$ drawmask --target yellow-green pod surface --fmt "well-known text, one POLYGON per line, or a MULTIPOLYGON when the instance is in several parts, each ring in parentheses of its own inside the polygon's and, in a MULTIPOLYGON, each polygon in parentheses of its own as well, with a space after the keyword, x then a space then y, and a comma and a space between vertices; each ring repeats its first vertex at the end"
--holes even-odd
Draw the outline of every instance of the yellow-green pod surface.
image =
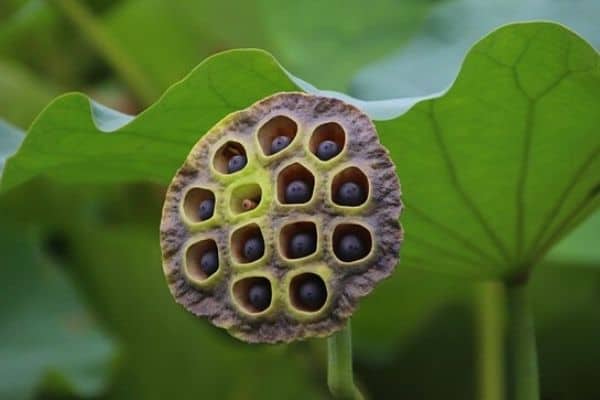
POLYGON ((374 125, 364 113, 341 100, 298 93, 279 93, 226 117, 201 137, 172 181, 166 195, 161 225, 161 242, 164 272, 175 300, 195 315, 205 317, 243 341, 274 343, 327 335, 341 328, 353 312, 360 297, 367 295, 379 281, 389 276, 397 264, 402 234, 399 218, 402 208, 399 183, 394 165, 379 141, 374 125), (313 252, 296 258, 289 253, 290 240, 300 232, 308 232, 316 241, 313 252), (364 196, 359 205, 338 204, 336 194, 345 182, 352 182, 359 186, 364 196), (344 260, 340 255, 340 239, 353 234, 365 248, 358 259, 344 260), (300 204, 286 201, 286 188, 293 180, 303 180, 311 190, 308 199, 300 204), (257 259, 245 260, 244 243, 252 237, 261 237, 265 248, 257 259), (324 294, 317 303, 304 303, 306 282, 316 283, 324 294), (337 144, 338 154, 326 160, 319 158, 317 148, 325 139, 337 144), (201 257, 209 251, 218 253, 218 267, 207 275, 201 266, 201 257), (249 293, 256 284, 269 291, 268 301, 258 306, 249 293), (209 218, 200 219, 197 208, 206 199, 214 199, 214 211, 209 218), (228 174, 228 162, 234 155, 243 155, 247 162, 242 169, 228 174), (272 155, 271 142, 283 135, 288 145, 272 155))

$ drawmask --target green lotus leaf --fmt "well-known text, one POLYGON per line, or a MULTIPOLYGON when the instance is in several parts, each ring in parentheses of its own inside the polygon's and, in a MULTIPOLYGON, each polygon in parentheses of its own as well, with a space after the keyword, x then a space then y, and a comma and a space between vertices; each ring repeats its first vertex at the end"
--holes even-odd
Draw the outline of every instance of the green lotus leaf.
MULTIPOLYGON (((407 238, 402 253, 404 264, 476 278, 500 279, 525 275, 559 239, 598 206, 598 165, 600 113, 596 112, 600 96, 599 55, 589 44, 568 29, 552 23, 525 23, 505 26, 482 39, 468 52, 456 81, 446 93, 424 98, 399 99, 386 102, 360 102, 344 96, 374 117, 382 142, 392 153, 403 187, 406 210, 403 220, 407 238)), ((275 92, 315 89, 288 74, 270 54, 257 50, 233 50, 209 58, 184 79, 169 89, 158 102, 133 119, 95 104, 81 94, 69 94, 54 100, 35 121, 17 154, 7 161, 1 187, 5 191, 40 175, 66 182, 108 183, 151 181, 166 185, 193 144, 221 118, 275 92)))

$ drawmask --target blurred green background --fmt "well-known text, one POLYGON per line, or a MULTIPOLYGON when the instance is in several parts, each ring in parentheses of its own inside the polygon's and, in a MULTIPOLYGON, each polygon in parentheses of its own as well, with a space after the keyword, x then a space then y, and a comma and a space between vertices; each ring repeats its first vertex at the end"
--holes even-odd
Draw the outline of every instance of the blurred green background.
MULTIPOLYGON (((157 233, 164 187, 141 184, 115 187, 69 186, 38 180, 0 196, 0 364, 0 399, 40 398, 149 399, 327 399, 324 340, 315 340, 284 346, 246 346, 203 321, 196 320, 173 302, 162 275, 157 233)), ((567 23, 598 48, 600 6, 592 1, 566 1, 385 0, 332 2, 153 0, 0 0, 0 117, 25 130, 46 104, 64 91, 82 91, 104 104, 132 115, 140 112, 207 56, 228 48, 255 47, 270 50, 290 72, 321 88, 343 91, 360 98, 376 99, 420 95, 441 90, 450 84, 469 45, 492 28, 509 21, 544 18, 567 23)), ((357 382, 371 399, 477 399, 477 341, 482 308, 479 284, 402 266, 361 304, 353 320, 357 382)), ((568 237, 535 271, 532 281, 543 399, 600 399, 600 270, 598 252, 590 253, 600 237, 600 220, 597 215, 568 237)))

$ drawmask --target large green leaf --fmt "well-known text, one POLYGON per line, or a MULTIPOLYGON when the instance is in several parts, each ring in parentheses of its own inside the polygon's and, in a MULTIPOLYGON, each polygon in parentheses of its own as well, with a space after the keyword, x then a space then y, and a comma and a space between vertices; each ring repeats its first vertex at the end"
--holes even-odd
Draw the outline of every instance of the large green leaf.
POLYGON ((0 399, 24 399, 33 397, 36 390, 43 389, 59 394, 72 393, 82 396, 92 396, 100 394, 108 382, 115 355, 112 342, 100 329, 82 304, 76 292, 61 270, 41 253, 40 245, 35 236, 25 234, 19 225, 9 224, 4 213, 8 211, 2 208, 3 217, 0 223, 0 268, 2 275, 0 282, 0 374, 0 399))
MULTIPOLYGON (((469 52, 458 78, 450 90, 441 97, 420 102, 402 116, 376 123, 382 140, 390 150, 399 172, 405 193, 406 213, 403 219, 407 231, 403 255, 405 264, 481 278, 502 278, 526 271, 541 258, 550 247, 598 204, 597 177, 592 172, 598 169, 599 136, 595 132, 600 121, 597 105, 600 98, 600 71, 597 52, 576 35, 560 26, 546 23, 508 25, 486 37, 469 52)), ((39 175, 70 182, 122 182, 142 180, 166 184, 191 147, 206 130, 222 117, 274 92, 298 89, 294 82, 268 54, 253 49, 224 53, 207 59, 185 79, 171 88, 160 101, 133 120, 97 107, 80 94, 62 96, 50 105, 33 125, 19 153, 8 162, 1 188, 6 190, 39 175)), ((357 103, 376 110, 380 103, 357 103)), ((408 108, 400 101, 399 114, 408 108)))
POLYGON ((406 245, 403 252, 405 262, 415 263, 435 269, 484 277, 504 277, 527 272, 557 240, 598 205, 598 178, 600 138, 597 134, 600 118, 597 108, 600 98, 600 73, 598 53, 575 35, 555 24, 520 24, 502 28, 475 45, 465 60, 461 72, 451 89, 442 97, 419 103, 402 117, 377 124, 383 141, 392 151, 406 194, 406 245))
POLYGON ((408 44, 381 60, 372 61, 370 65, 363 68, 353 80, 351 94, 362 98, 375 99, 403 96, 420 96, 446 89, 458 73, 462 59, 474 41, 495 27, 515 21, 538 20, 556 21, 566 25, 580 34, 598 48, 600 44, 600 25, 597 20, 600 10, 600 3, 596 0, 485 0, 456 0, 439 4, 431 13, 417 34, 412 37, 408 44), (439 66, 443 59, 443 67, 439 66))

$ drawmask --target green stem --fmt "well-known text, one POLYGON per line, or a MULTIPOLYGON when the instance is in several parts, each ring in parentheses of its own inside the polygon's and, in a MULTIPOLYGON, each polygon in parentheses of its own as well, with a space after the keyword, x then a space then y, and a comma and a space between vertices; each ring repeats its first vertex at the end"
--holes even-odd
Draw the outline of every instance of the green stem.
POLYGON ((328 386, 334 398, 348 400, 362 400, 363 396, 354 383, 353 377, 352 358, 351 328, 349 320, 345 327, 340 331, 328 338, 328 386))
POLYGON ((527 294, 527 287, 526 282, 510 283, 489 282, 481 284, 478 288, 478 310, 477 314, 478 342, 478 367, 479 377, 478 398, 489 400, 539 400, 539 390, 535 336, 532 316, 527 294))
POLYGON ((537 356, 533 320, 529 303, 526 283, 505 284, 507 318, 506 329, 506 368, 507 392, 509 400, 539 400, 539 390, 537 356))
POLYGON ((504 383, 504 353, 503 332, 505 320, 504 306, 504 288, 502 284, 497 282, 485 282, 476 286, 476 320, 478 355, 477 363, 478 379, 478 394, 477 398, 489 400, 505 400, 504 383))
POLYGON ((79 29, 82 34, 95 48, 115 70, 144 105, 152 103, 160 94, 139 68, 113 39, 100 23, 98 23, 90 11, 82 4, 75 0, 51 0, 65 16, 79 29))

